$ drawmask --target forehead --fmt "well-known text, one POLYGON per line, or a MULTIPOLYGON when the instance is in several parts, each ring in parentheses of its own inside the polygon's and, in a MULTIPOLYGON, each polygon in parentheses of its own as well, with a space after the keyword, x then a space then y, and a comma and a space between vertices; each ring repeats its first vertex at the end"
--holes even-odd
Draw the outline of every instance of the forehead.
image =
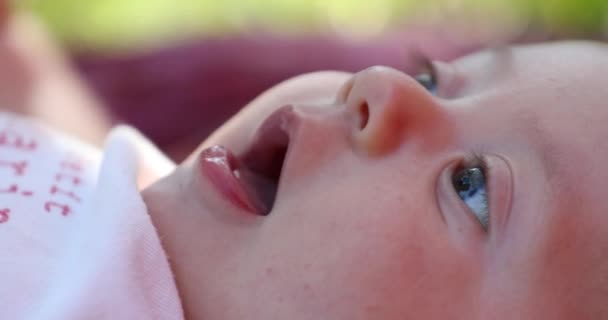
POLYGON ((502 72, 517 71, 518 67, 531 67, 535 70, 534 66, 543 67, 551 67, 545 71, 563 71, 568 72, 574 69, 582 68, 587 70, 591 67, 596 67, 599 65, 604 65, 608 60, 608 44, 600 42, 582 41, 563 41, 561 42, 552 42, 513 46, 502 46, 493 48, 489 48, 478 52, 455 60, 454 63, 460 68, 472 71, 481 67, 489 72, 502 72))
MULTIPOLYGON (((459 98, 466 104, 472 103, 483 106, 483 112, 492 114, 495 118, 500 119, 506 130, 521 132, 530 142, 537 142, 535 146, 549 167, 559 167, 554 160, 560 160, 562 166, 571 166, 575 164, 582 168, 582 157, 592 160, 608 161, 608 67, 608 47, 604 43, 580 42, 562 42, 486 50, 463 58, 453 62, 457 74, 463 81, 459 98)), ((597 169, 600 163, 586 163, 591 168, 597 169)))
POLYGON ((579 92, 605 87, 608 83, 608 45, 597 42, 570 41, 572 42, 560 42, 488 49, 456 60, 452 63, 457 73, 464 79, 465 85, 463 95, 503 84, 510 85, 512 90, 525 88, 534 89, 539 93, 559 89, 566 89, 579 92))

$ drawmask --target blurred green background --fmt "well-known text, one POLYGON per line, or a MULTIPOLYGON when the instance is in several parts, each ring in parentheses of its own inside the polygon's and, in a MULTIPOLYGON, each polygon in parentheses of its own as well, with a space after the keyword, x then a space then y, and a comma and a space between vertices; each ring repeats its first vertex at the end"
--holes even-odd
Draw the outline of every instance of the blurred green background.
POLYGON ((73 46, 97 49, 113 49, 154 46, 199 36, 211 36, 258 31, 294 34, 328 32, 346 33, 350 36, 372 36, 414 21, 425 23, 435 23, 447 19, 466 21, 472 14, 477 20, 510 19, 519 23, 531 21, 537 26, 561 33, 574 34, 603 34, 607 26, 608 1, 602 0, 432 0, 427 1, 411 0, 370 0, 366 1, 346 0, 259 0, 255 1, 233 0, 21 0, 18 5, 37 13, 64 43, 73 46))

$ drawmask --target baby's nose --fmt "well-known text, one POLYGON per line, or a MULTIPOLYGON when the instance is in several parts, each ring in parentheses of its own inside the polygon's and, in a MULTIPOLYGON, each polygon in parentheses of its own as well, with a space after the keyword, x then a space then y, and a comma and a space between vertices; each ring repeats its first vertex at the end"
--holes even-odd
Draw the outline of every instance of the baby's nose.
POLYGON ((347 115, 351 120, 351 139, 354 147, 358 151, 371 156, 379 156, 393 151, 406 139, 423 136, 426 128, 439 117, 440 107, 433 95, 411 77, 397 70, 386 67, 372 67, 356 74, 342 88, 339 98, 345 101, 347 115))

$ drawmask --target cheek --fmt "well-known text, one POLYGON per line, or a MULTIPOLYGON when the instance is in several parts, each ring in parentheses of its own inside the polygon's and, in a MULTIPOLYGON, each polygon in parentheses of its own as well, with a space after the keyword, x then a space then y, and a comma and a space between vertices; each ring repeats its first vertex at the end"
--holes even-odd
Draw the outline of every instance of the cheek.
POLYGON ((409 226, 395 221, 371 219, 347 222, 328 219, 321 227, 309 224, 299 224, 299 228, 287 230, 279 235, 281 240, 268 238, 259 240, 269 246, 270 241, 282 243, 274 246, 263 256, 261 263, 253 269, 249 277, 266 309, 289 305, 285 312, 293 318, 305 314, 328 319, 388 319, 397 316, 429 316, 437 311, 438 305, 447 304, 464 292, 470 297, 469 287, 474 283, 448 250, 416 224, 409 226))
POLYGON ((256 261, 254 265, 249 265, 248 283, 264 296, 264 300, 293 306, 322 317, 357 319, 362 318, 382 318, 424 310, 429 311, 443 293, 449 292, 445 287, 453 287, 463 291, 467 283, 454 284, 463 278, 462 269, 454 267, 453 254, 444 242, 446 238, 440 235, 438 220, 433 218, 438 212, 430 212, 429 198, 419 194, 406 195, 395 191, 395 185, 387 184, 388 177, 380 176, 384 183, 379 183, 377 173, 344 176, 341 181, 321 190, 309 186, 300 192, 292 192, 292 198, 285 199, 284 207, 266 222, 248 257, 256 261))
MULTIPOLYGON (((412 239, 388 230, 376 221, 322 219, 319 216, 316 223, 301 221, 296 224, 298 228, 286 228, 277 222, 277 227, 284 231, 266 234, 253 249, 259 256, 255 257, 256 263, 249 266, 247 278, 248 286, 253 287, 265 307, 285 304, 290 306, 288 316, 296 317, 297 310, 323 318, 341 318, 356 319, 365 313, 400 309, 417 289, 410 290, 419 285, 418 279, 429 279, 430 264, 428 254, 421 243, 415 229, 402 231, 411 235, 412 239)), ((304 212, 293 212, 297 214, 308 214, 304 212)), ((334 212, 323 212, 330 215, 334 212)))

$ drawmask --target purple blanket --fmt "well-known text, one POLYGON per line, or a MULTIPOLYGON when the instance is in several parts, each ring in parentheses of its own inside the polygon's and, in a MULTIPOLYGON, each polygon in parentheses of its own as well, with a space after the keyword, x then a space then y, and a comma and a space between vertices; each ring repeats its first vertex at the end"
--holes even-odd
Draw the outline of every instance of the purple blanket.
POLYGON ((418 30, 365 42, 350 42, 334 37, 315 37, 285 38, 264 34, 243 35, 225 39, 203 39, 190 43, 147 53, 121 56, 84 54, 75 55, 76 64, 92 87, 109 107, 118 121, 129 123, 137 127, 177 160, 183 158, 211 132, 258 94, 275 84, 292 76, 307 72, 330 69, 336 70, 357 71, 369 66, 379 64, 391 66, 410 72, 415 72, 411 55, 420 52, 437 59, 449 59, 471 50, 473 46, 456 46, 444 37, 439 37, 435 34, 418 30))

